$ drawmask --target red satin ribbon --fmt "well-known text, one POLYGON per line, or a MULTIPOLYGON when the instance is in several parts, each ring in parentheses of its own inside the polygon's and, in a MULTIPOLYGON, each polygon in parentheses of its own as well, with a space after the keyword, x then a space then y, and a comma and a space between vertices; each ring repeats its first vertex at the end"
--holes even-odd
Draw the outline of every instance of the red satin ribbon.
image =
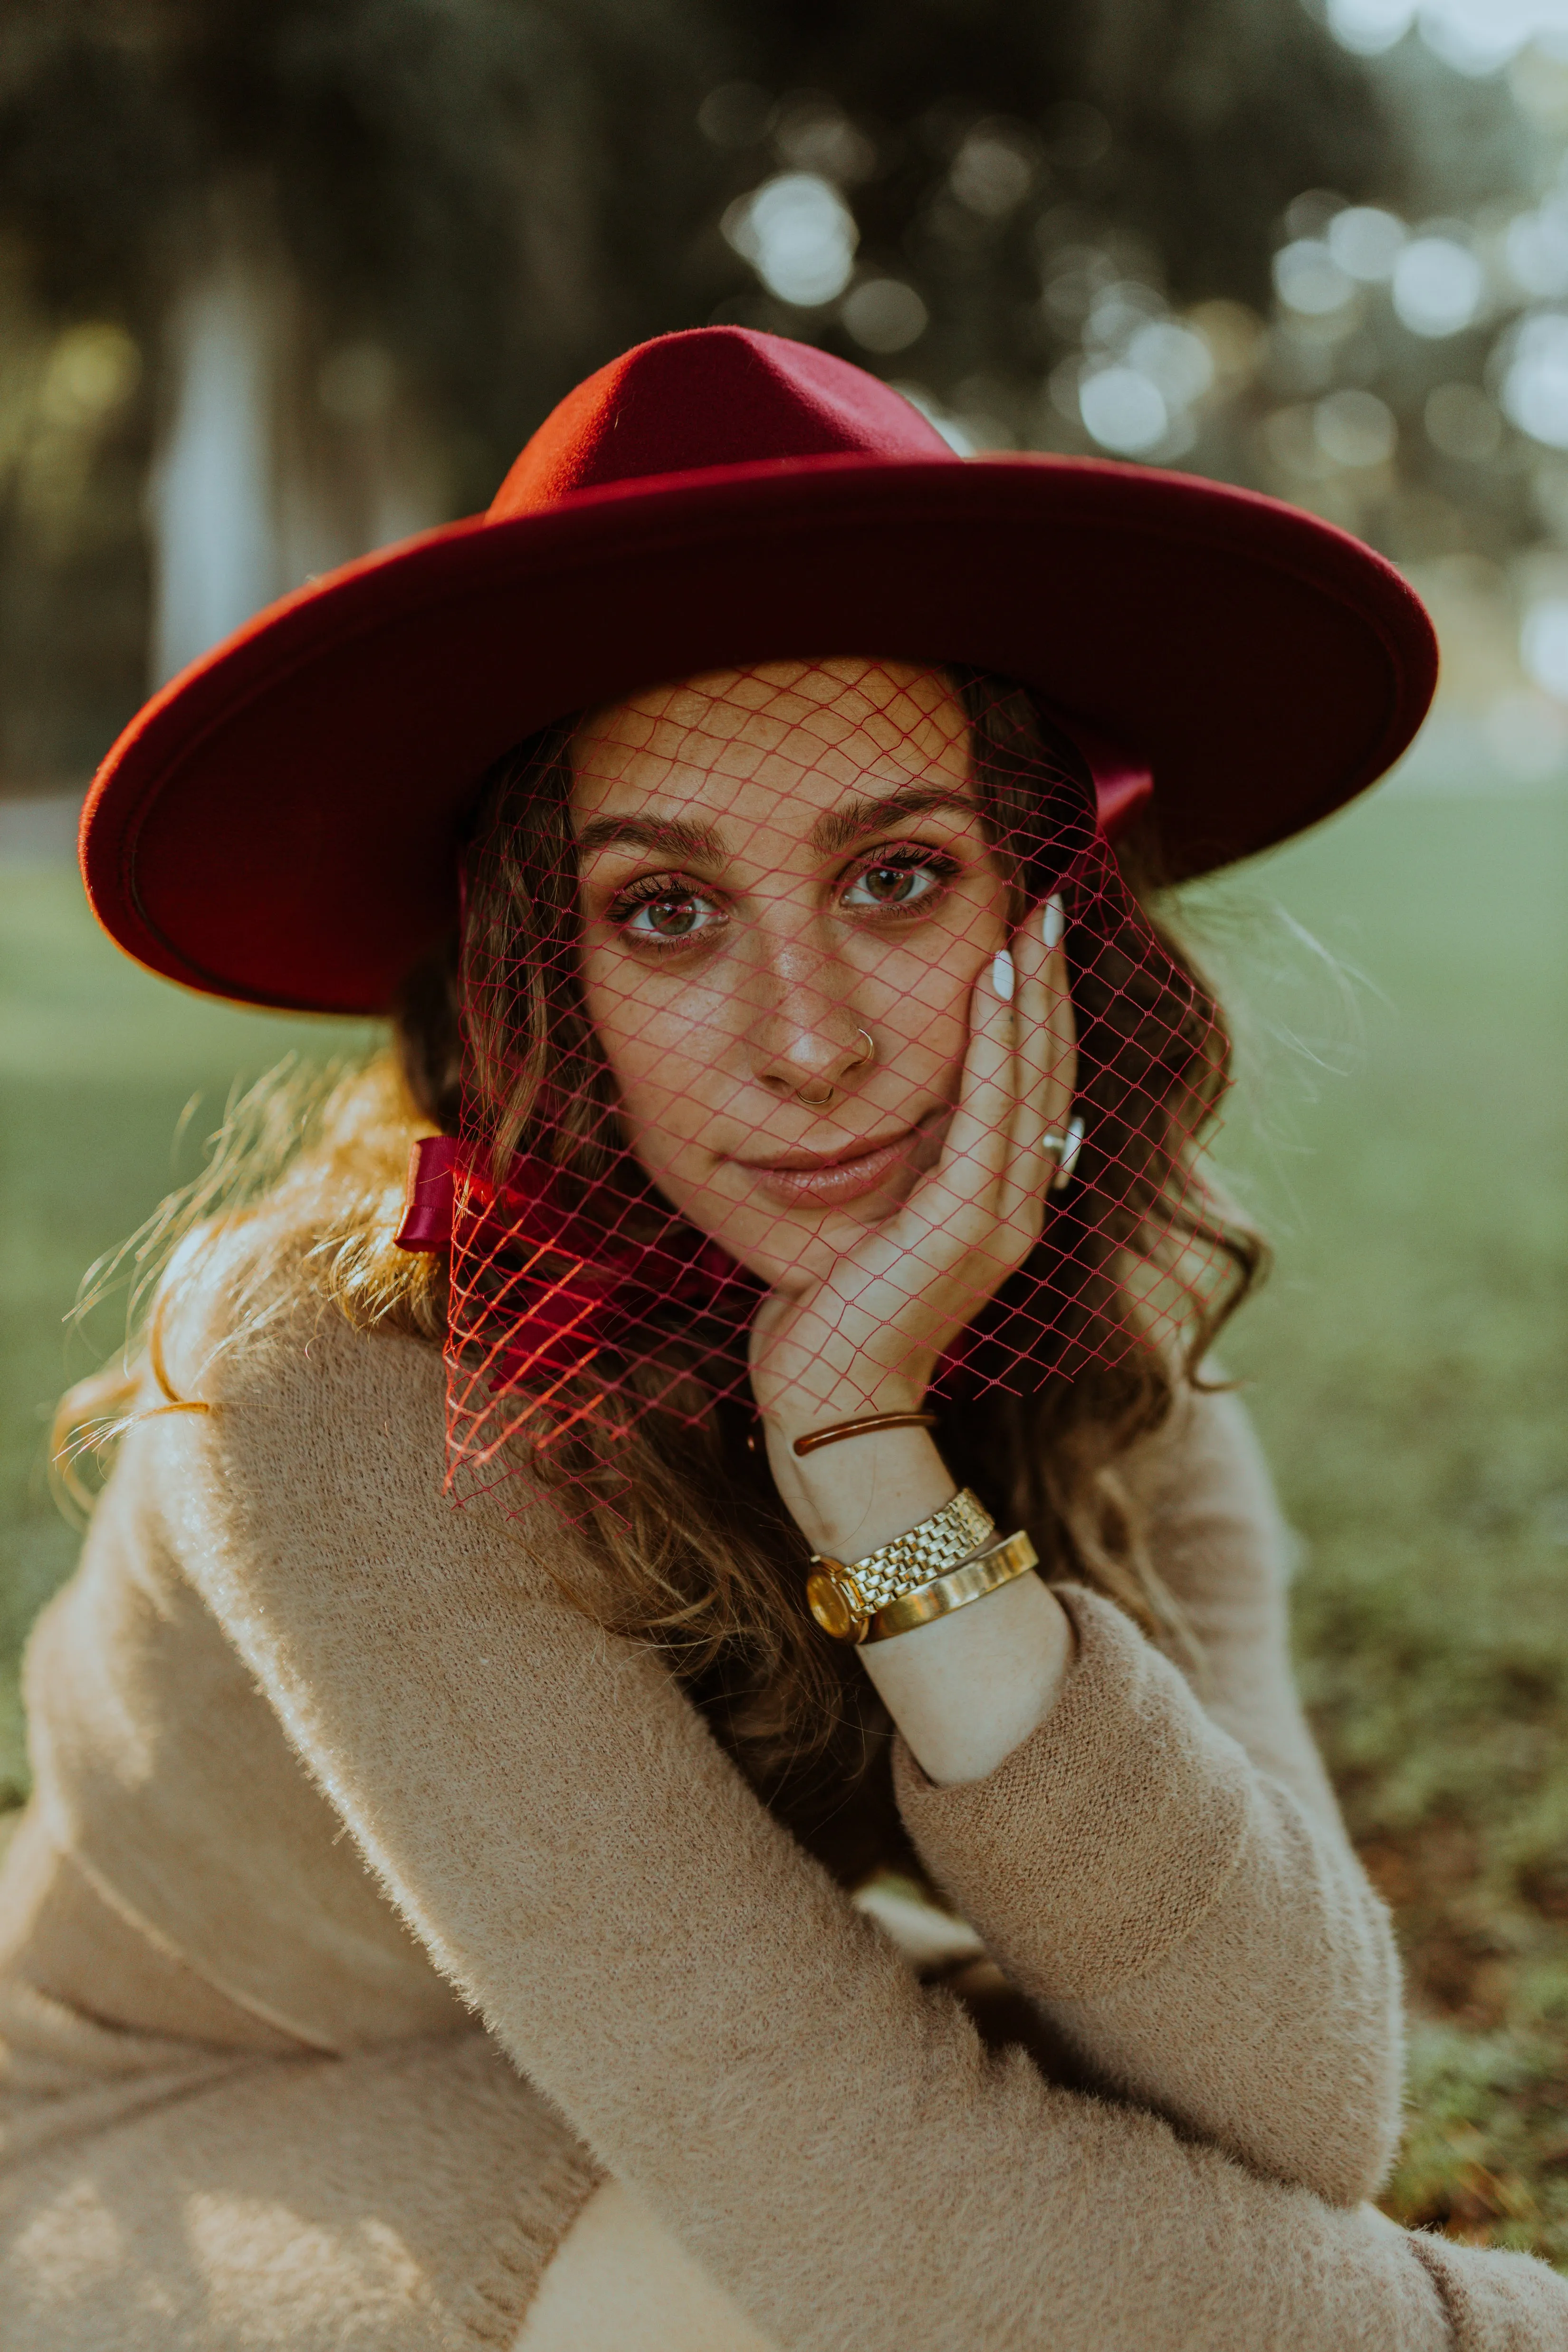
POLYGON ((458 1140, 441 1134, 418 1139, 412 1148, 406 1182, 403 1220, 394 1240, 395 1246, 413 1254, 447 1255, 452 1244, 455 1176, 458 1164, 458 1140))

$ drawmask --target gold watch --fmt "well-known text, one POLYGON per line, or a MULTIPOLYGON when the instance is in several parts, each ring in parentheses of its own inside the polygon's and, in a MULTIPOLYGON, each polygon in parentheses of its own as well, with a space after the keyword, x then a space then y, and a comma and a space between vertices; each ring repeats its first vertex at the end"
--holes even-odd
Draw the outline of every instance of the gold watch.
POLYGON ((969 1559, 996 1533, 995 1523, 970 1489, 963 1489, 942 1509, 863 1559, 847 1564, 825 1555, 814 1555, 806 1589, 807 1602, 818 1624, 834 1638, 858 1643, 867 1639, 871 1622, 879 1611, 916 1591, 969 1559))

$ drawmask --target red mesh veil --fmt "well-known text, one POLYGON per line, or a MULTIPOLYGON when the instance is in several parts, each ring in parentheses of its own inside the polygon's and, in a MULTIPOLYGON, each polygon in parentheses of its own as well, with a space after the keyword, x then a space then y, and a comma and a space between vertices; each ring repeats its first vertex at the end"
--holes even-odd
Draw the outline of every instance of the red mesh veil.
POLYGON ((458 1500, 531 1467, 569 1500, 578 1463, 595 1504, 613 1503, 616 1449, 641 1422, 751 1412, 747 1337, 772 1282, 800 1279, 868 1223, 895 1218, 941 1153, 963 1060, 971 996, 1000 940, 1059 899, 1078 1046, 1072 1117, 1083 1131, 1068 1180, 1047 1193, 1040 1238, 1021 1266, 974 1265, 973 1312, 939 1362, 928 1398, 933 1409, 1070 1381, 1131 1346, 1183 1344, 1231 1270, 1191 1147, 1222 1091, 1226 1042, 1205 998, 1143 913, 1097 824, 1090 773, 1069 739, 1022 688, 972 672, 849 661, 773 664, 672 687, 524 742, 491 772, 465 855, 461 1111, 457 1135, 421 1147, 406 1245, 449 1248, 447 1486, 458 1500))

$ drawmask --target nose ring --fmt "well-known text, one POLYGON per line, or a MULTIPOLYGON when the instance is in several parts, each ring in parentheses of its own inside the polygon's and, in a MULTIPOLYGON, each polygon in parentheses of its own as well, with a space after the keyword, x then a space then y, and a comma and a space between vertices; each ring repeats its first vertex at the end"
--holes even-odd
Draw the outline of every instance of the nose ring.
MULTIPOLYGON (((825 1108, 832 1103, 839 1090, 837 1085, 828 1082, 820 1093, 811 1093, 804 1087, 796 1089, 796 1098, 804 1106, 814 1108, 825 1108)), ((864 1049, 847 1066, 847 1071, 867 1066, 874 1061, 876 1056, 875 1040, 863 1027, 856 1032, 858 1039, 864 1039, 864 1049)))

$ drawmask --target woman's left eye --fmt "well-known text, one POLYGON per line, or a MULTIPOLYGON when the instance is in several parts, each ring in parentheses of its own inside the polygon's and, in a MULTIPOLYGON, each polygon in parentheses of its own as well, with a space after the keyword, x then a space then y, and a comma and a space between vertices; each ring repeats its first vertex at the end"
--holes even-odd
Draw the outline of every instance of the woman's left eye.
POLYGON ((889 857, 861 868, 845 892, 842 903, 852 908, 901 908, 912 906, 938 893, 950 876, 950 865, 929 855, 921 857, 889 857))

